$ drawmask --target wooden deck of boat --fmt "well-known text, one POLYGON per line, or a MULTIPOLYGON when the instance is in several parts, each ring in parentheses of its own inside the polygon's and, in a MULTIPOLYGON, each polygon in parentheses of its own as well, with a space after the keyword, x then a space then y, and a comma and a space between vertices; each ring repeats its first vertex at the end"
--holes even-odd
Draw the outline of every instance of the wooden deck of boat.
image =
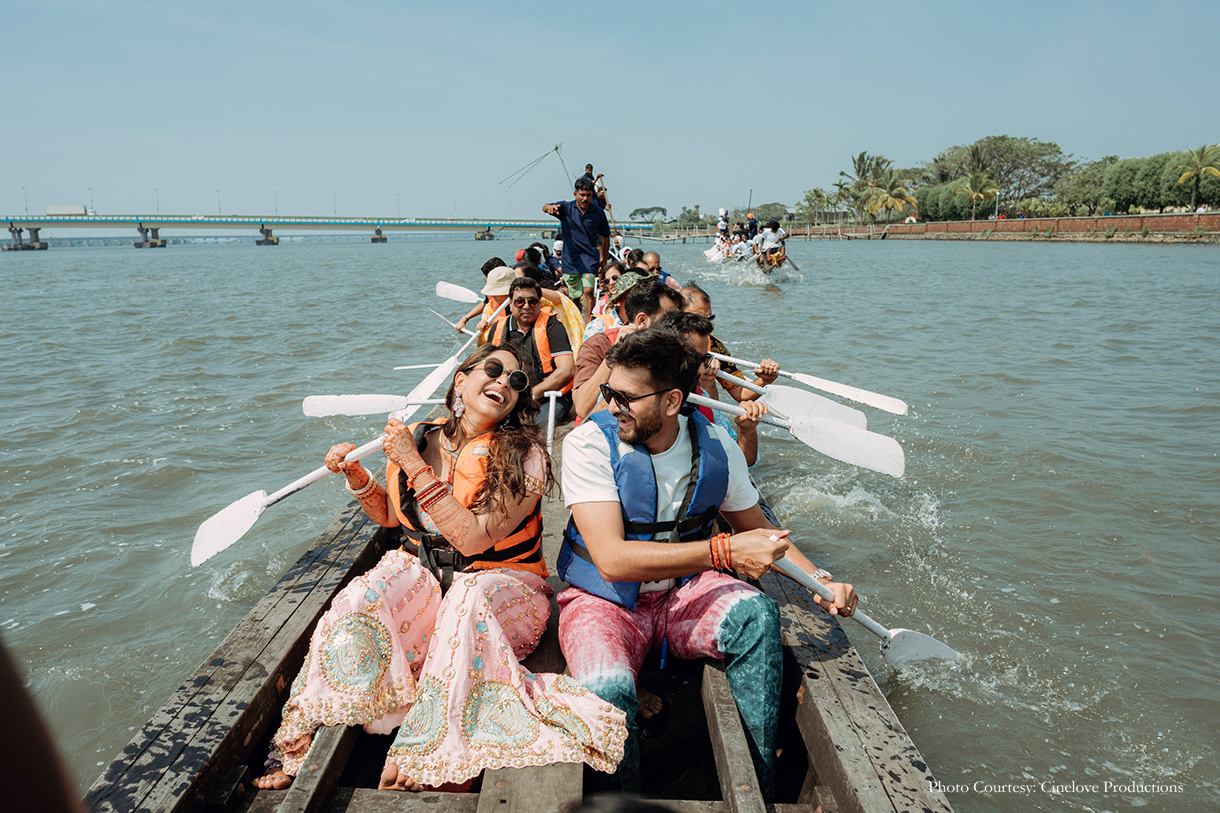
MULTIPOLYGON (((374 789, 391 737, 368 735, 357 727, 323 728, 316 738, 305 768, 287 791, 257 791, 253 786, 290 685, 303 661, 311 631, 333 595, 353 577, 373 566, 397 535, 377 527, 352 502, 105 770, 84 798, 93 811, 278 811, 479 813, 570 810, 583 799, 610 790, 606 776, 584 766, 565 764, 484 772, 468 793, 398 793, 374 789)), ((707 813, 746 811, 857 813, 951 812, 945 796, 930 789, 931 773, 836 620, 811 604, 802 588, 770 573, 759 584, 779 603, 783 628, 785 683, 781 708, 777 803, 763 804, 738 714, 719 662, 669 662, 665 671, 647 664, 639 682, 666 700, 666 711, 646 729, 641 745, 644 797, 671 810, 707 813)), ((536 672, 564 672, 553 611, 546 636, 524 665, 536 672)), ((567 514, 557 496, 545 504, 546 552, 551 569, 567 514)))

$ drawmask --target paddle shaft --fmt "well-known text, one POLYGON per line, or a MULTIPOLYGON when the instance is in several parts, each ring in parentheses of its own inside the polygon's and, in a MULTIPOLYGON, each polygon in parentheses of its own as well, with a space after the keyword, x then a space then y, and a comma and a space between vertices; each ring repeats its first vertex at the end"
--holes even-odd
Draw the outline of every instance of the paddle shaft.
POLYGON ((762 395, 766 394, 766 388, 733 375, 722 370, 718 370, 716 374, 719 379, 739 385, 746 389, 762 395))
MULTIPOLYGON (((331 472, 325 465, 265 498, 262 504, 264 509, 300 491, 330 474, 331 472)), ((357 461, 382 448, 386 435, 382 434, 379 438, 353 450, 344 457, 345 462, 352 462, 357 461)))
MULTIPOLYGON (((781 369, 778 374, 806 385, 896 414, 907 414, 907 404, 899 399, 820 378, 786 371, 781 369)), ((758 366, 753 362, 713 352, 709 355, 720 360, 752 368, 758 366)))
MULTIPOLYGON (((786 558, 773 562, 772 567, 816 594, 820 597, 833 603, 834 595, 832 591, 786 558)), ((888 642, 892 637, 891 632, 857 608, 850 617, 878 637, 884 642, 888 642)))
MULTIPOLYGON (((746 414, 746 410, 740 406, 728 404, 692 394, 686 398, 688 403, 739 416, 746 414)), ((790 421, 777 418, 770 415, 759 416, 759 422, 779 427, 791 431, 792 426, 790 421)))
MULTIPOLYGON (((408 395, 408 399, 431 395, 439 385, 439 380, 450 375, 462 356, 478 338, 472 335, 468 340, 450 359, 443 363, 408 395), (431 384, 428 392, 418 392, 423 386, 431 384)), ((301 490, 331 473, 329 469, 323 466, 267 497, 263 502, 263 508, 268 507, 301 490)), ((344 457, 346 462, 353 462, 362 458, 381 448, 386 436, 384 435, 357 448, 344 457)), ((493 320, 504 308, 508 303, 507 299, 492 315, 493 320)), ((404 418, 410 418, 408 413, 404 418)))

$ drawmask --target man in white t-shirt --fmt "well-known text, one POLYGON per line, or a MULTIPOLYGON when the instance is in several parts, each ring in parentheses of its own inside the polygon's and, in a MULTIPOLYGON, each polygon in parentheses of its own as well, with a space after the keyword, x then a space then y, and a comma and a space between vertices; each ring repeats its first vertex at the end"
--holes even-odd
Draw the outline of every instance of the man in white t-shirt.
MULTIPOLYGON (((558 596, 560 643, 573 678, 627 713, 629 735, 618 775, 624 790, 638 790, 639 756, 635 676, 647 654, 685 659, 712 657, 725 659, 727 678, 742 717, 764 797, 773 791, 775 731, 778 714, 782 658, 777 607, 771 598, 732 575, 733 571, 755 579, 784 556, 828 585, 837 597, 833 603, 818 601, 834 614, 851 615, 857 599, 850 584, 836 583, 787 542, 788 531, 775 528, 764 515, 741 452, 723 428, 711 425, 701 414, 684 415, 684 400, 694 386, 702 359, 673 329, 653 328, 624 337, 609 351, 610 378, 601 386, 610 410, 596 413, 567 437, 563 447, 562 488, 572 515, 558 559, 558 574, 573 585, 558 596), (722 516, 736 532, 732 535, 716 533, 716 515, 722 516)), ((744 407, 762 411, 755 401, 744 407)))

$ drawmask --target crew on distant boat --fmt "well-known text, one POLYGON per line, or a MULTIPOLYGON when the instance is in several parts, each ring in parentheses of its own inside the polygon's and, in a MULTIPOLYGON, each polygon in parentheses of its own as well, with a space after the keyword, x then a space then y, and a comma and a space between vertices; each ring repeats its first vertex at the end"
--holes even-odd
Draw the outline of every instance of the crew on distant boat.
POLYGON ((787 235, 775 219, 767 223, 766 228, 754 239, 759 245, 755 256, 760 267, 767 273, 782 266, 786 259, 784 245, 787 235))

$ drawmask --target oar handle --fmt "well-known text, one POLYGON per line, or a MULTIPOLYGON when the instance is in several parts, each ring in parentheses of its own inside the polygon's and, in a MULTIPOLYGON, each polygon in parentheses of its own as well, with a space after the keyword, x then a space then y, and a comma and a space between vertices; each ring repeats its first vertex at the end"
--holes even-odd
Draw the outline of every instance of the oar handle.
MULTIPOLYGON (((772 566, 787 576, 825 600, 834 602, 834 595, 832 591, 786 558, 774 562, 772 566)), ((888 642, 892 636, 888 630, 861 611, 857 608, 850 617, 880 638, 884 642, 888 642)))
MULTIPOLYGON (((692 394, 686 398, 689 403, 734 415, 746 415, 746 410, 740 406, 728 404, 692 394)), ((763 415, 758 419, 760 422, 786 429, 791 430, 791 421, 776 418, 770 415, 763 415)))
MULTIPOLYGON (((758 363, 713 352, 709 355, 717 359, 731 363, 748 367, 753 369, 759 366, 758 363)), ((780 369, 779 374, 789 378, 793 376, 789 373, 780 369)))
MULTIPOLYGON (((264 509, 284 499, 333 473, 324 465, 265 498, 262 505, 264 509)), ((352 462, 357 461, 382 448, 386 435, 382 434, 379 438, 353 450, 344 457, 345 462, 352 462)))
POLYGON ((765 388, 752 382, 746 380, 733 375, 723 370, 718 370, 716 375, 719 379, 736 384, 761 395, 766 393, 765 388))

